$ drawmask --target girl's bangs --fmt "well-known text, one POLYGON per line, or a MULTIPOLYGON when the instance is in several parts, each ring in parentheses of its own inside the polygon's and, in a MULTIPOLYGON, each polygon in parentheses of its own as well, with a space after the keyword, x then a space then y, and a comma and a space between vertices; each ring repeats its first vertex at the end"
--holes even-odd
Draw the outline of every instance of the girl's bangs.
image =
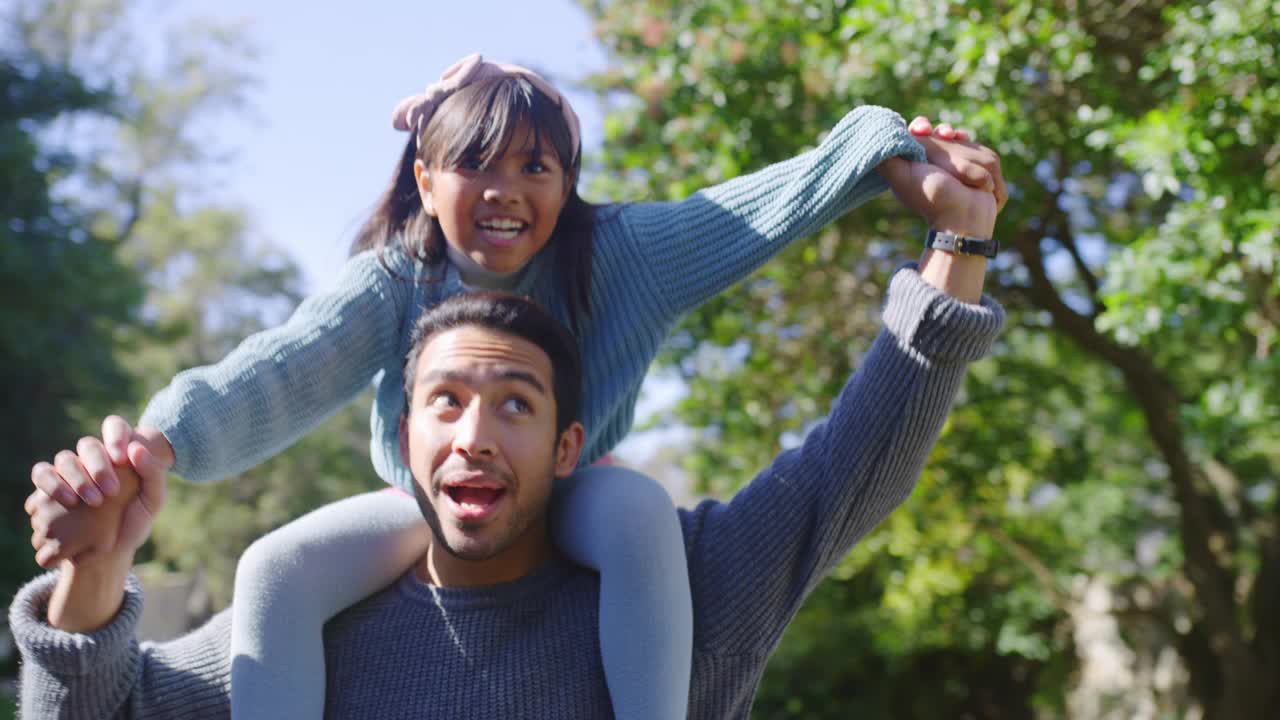
POLYGON ((571 147, 571 137, 559 107, 525 80, 513 77, 501 77, 478 82, 462 89, 442 103, 432 119, 425 140, 425 156, 449 167, 456 166, 465 158, 476 159, 485 165, 506 152, 513 142, 523 146, 525 138, 516 138, 515 134, 523 121, 533 136, 533 152, 541 153, 544 142, 549 142, 561 165, 569 172, 568 158, 572 158, 576 149, 571 147))

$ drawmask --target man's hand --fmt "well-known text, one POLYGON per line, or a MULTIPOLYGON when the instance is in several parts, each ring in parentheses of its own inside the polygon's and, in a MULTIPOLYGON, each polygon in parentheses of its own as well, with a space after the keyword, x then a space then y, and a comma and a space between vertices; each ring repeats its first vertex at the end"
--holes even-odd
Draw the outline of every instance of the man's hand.
MULTIPOLYGON (((75 451, 65 450, 56 455, 53 463, 41 462, 32 467, 31 480, 37 491, 31 495, 31 502, 43 497, 69 509, 80 507, 91 509, 109 504, 121 494, 120 467, 130 467, 128 448, 134 442, 148 450, 150 456, 167 470, 174 462, 172 447, 158 429, 149 427, 134 429, 120 416, 109 416, 103 423, 103 440, 90 436, 80 438, 75 451)), ((119 523, 105 518, 98 521, 79 519, 69 521, 67 513, 56 513, 49 507, 41 511, 45 520, 45 555, 37 554, 37 562, 45 567, 95 548, 111 547, 116 543, 115 532, 119 523)))
POLYGON ((166 469, 175 463, 174 449, 158 428, 144 426, 135 429, 123 418, 113 415, 105 419, 102 426, 102 439, 90 436, 80 438, 75 451, 63 450, 56 455, 53 463, 41 462, 33 466, 31 476, 33 485, 67 508, 73 508, 82 501, 92 506, 99 506, 105 498, 115 496, 119 490, 119 480, 114 467, 128 463, 127 447, 134 442, 142 444, 166 469))
POLYGON ((165 496, 167 467, 155 459, 141 443, 133 442, 126 447, 126 463, 112 468, 120 483, 116 496, 107 498, 100 507, 80 506, 70 510, 39 489, 29 496, 24 506, 30 518, 33 531, 32 544, 36 551, 36 562, 47 569, 64 560, 75 561, 111 553, 132 555, 148 536, 155 513, 162 507, 165 496))
POLYGON ((934 127, 927 117, 918 116, 909 123, 908 129, 925 150, 928 162, 941 168, 972 188, 986 190, 995 196, 998 211, 1002 210, 1008 199, 1008 191, 1002 173, 999 157, 994 151, 973 142, 969 133, 944 123, 934 127))
POLYGON ((921 214, 932 227, 945 231, 982 238, 991 238, 999 206, 992 192, 969 187, 939 167, 928 163, 918 163, 895 157, 883 162, 879 169, 900 201, 909 208, 921 214))
POLYGON ((37 547, 37 557, 50 564, 53 554, 43 550, 48 541, 48 528, 57 523, 89 522, 102 525, 101 534, 113 536, 113 542, 95 546, 61 563, 61 573, 49 601, 47 619, 51 626, 68 632, 87 633, 98 630, 114 618, 123 600, 125 581, 132 566, 134 555, 149 534, 154 518, 164 501, 166 468, 140 442, 130 442, 126 450, 128 463, 114 468, 122 483, 119 495, 98 508, 84 507, 68 510, 38 489, 29 497, 26 506, 31 518, 33 530, 32 544, 37 547))
MULTIPOLYGON (((992 238, 999 205, 994 193, 969 187, 944 170, 932 164, 912 162, 901 158, 891 158, 880 166, 880 171, 904 205, 922 214, 933 228, 944 231, 983 238, 992 238)), ((987 263, 986 258, 979 256, 961 255, 931 250, 925 251, 919 266, 921 277, 925 282, 966 303, 980 303, 987 263)))

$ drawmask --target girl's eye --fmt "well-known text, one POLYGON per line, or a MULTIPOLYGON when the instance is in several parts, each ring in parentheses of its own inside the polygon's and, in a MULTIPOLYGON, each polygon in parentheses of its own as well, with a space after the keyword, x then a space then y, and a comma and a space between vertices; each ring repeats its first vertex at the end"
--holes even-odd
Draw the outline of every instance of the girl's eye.
POLYGON ((513 397, 506 400, 502 406, 504 411, 514 414, 529 414, 532 410, 530 404, 523 399, 518 397, 513 397))
POLYGON ((478 170, 482 168, 483 162, 481 158, 477 155, 466 155, 459 160, 457 166, 458 169, 467 170, 478 170))
POLYGON ((539 174, 549 172, 549 168, 542 161, 530 161, 525 167, 526 172, 534 174, 539 174))

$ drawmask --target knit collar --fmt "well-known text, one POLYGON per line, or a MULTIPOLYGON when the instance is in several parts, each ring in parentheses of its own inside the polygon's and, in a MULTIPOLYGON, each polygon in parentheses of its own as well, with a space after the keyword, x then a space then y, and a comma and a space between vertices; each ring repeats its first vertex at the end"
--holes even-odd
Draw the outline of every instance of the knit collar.
POLYGON ((512 272, 502 273, 488 270, 448 243, 445 243, 447 255, 450 262, 457 270, 461 281, 470 288, 486 290, 497 290, 512 292, 517 288, 532 263, 526 262, 524 266, 512 272))
POLYGON ((473 587, 443 587, 430 584, 418 578, 415 569, 411 569, 399 581, 399 591, 412 602, 427 603, 452 611, 509 605, 542 595, 568 580, 578 568, 558 553, 553 553, 553 557, 536 570, 516 580, 489 586, 473 587))

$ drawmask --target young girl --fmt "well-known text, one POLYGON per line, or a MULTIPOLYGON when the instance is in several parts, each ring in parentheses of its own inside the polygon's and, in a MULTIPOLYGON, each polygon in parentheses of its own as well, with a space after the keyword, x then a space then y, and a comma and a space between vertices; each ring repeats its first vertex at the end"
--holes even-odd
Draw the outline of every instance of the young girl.
MULTIPOLYGON (((486 62, 474 54, 451 66, 425 93, 401 101, 392 119, 396 128, 411 133, 389 188, 360 232, 336 290, 307 299, 284 326, 252 336, 219 364, 183 372, 151 401, 135 432, 116 417, 103 427, 108 455, 122 463, 128 439, 139 439, 189 481, 206 481, 235 474, 279 452, 373 382, 377 390, 371 419, 373 464, 381 478, 407 493, 373 493, 332 504, 258 540, 242 558, 237 572, 233 616, 232 712, 235 717, 319 717, 324 707, 322 624, 333 614, 394 581, 424 553, 431 536, 411 495, 414 481, 400 456, 399 420, 406 401, 401 380, 410 329, 423 309, 468 288, 500 289, 531 296, 576 332, 584 360, 582 419, 588 433, 582 461, 595 462, 619 442, 632 424, 636 398, 646 369, 679 316, 743 278, 793 241, 813 232, 887 187, 874 169, 889 157, 927 158, 897 113, 866 106, 849 112, 814 151, 697 193, 684 201, 596 207, 580 199, 576 186, 581 165, 579 123, 566 99, 529 69, 486 62)), ((692 641, 691 611, 683 542, 670 499, 658 484, 606 479, 563 483, 555 502, 557 544, 572 560, 600 571, 600 645, 609 689, 618 718, 678 718, 686 713, 692 641), (605 537, 578 534, 575 519, 590 516, 613 531, 605 537)), ((47 493, 76 491, 91 504, 94 484, 110 486, 110 464, 83 447, 77 460, 37 465, 32 480, 47 493)), ((954 154, 963 147, 930 142, 931 154, 971 184, 991 182, 954 154)))

